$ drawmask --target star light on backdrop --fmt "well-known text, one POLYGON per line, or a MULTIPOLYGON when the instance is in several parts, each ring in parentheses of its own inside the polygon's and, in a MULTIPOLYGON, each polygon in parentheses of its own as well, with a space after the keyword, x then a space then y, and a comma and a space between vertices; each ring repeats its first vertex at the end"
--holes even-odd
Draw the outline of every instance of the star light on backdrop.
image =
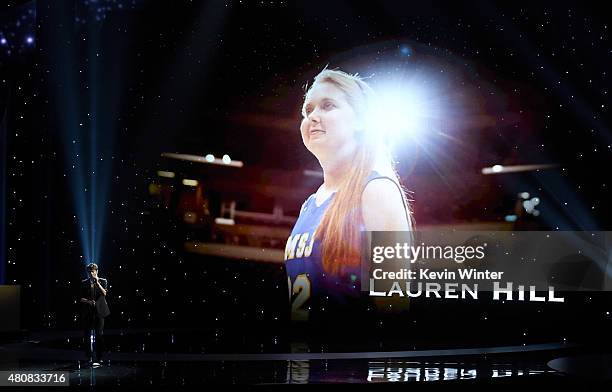
POLYGON ((36 29, 36 0, 31 1, 18 6, 7 12, 0 13, 0 61, 9 56, 27 53, 31 53, 31 51, 36 45, 35 33, 36 29))
POLYGON ((99 22, 104 21, 110 13, 140 8, 143 4, 145 0, 78 0, 76 3, 77 7, 85 9, 75 15, 75 23, 84 24, 94 21, 99 22))
POLYGON ((410 57, 412 54, 412 49, 409 45, 405 44, 403 44, 399 46, 399 51, 401 56, 410 57))

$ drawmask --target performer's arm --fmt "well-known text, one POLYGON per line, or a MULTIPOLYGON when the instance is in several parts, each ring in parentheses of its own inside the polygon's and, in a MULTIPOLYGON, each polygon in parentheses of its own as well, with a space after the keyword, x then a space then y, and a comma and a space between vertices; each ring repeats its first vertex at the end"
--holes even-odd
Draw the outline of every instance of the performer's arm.
MULTIPOLYGON (((81 297, 79 301, 81 303, 88 303, 89 301, 90 300, 84 297, 81 297)), ((82 295, 86 295, 84 291, 82 286, 78 289, 80 289, 80 294, 82 295)))
POLYGON ((106 296, 107 292, 107 290, 100 284, 100 280, 98 279, 96 279, 96 283, 104 296, 106 296))

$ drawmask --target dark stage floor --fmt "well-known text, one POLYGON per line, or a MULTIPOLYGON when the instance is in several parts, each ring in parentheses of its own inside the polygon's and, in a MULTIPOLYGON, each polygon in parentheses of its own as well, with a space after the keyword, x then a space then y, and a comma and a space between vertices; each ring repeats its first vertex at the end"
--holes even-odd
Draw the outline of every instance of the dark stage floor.
POLYGON ((549 385, 598 381, 609 382, 612 375, 612 356, 600 347, 569 342, 532 342, 513 345, 458 345, 446 348, 404 348, 400 350, 366 350, 372 343, 355 346, 356 350, 333 350, 333 344, 310 343, 305 341, 278 341, 276 346, 262 343, 259 348, 247 341, 224 345, 223 339, 216 339, 216 343, 207 343, 211 339, 200 331, 172 330, 108 330, 106 334, 107 344, 110 350, 105 356, 100 367, 92 368, 79 348, 80 331, 51 331, 32 333, 23 339, 2 344, 0 348, 0 370, 39 371, 69 371, 70 386, 194 386, 211 383, 264 384, 341 383, 380 383, 391 382, 464 384, 484 382, 519 384, 543 382, 549 385), (243 351, 237 350, 243 343, 243 351))

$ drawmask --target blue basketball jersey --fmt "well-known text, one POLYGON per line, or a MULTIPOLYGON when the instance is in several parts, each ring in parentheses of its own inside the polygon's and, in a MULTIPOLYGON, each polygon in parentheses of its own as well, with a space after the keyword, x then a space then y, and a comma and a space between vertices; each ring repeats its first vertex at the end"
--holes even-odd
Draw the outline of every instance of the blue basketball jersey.
MULTIPOLYGON (((284 258, 288 276, 289 296, 291 303, 291 319, 303 321, 311 319, 315 313, 323 313, 331 306, 340 306, 360 297, 360 271, 356 269, 340 276, 334 276, 326 275, 322 265, 321 243, 319 239, 315 239, 317 229, 327 209, 335 196, 335 192, 317 207, 315 194, 310 195, 303 204, 299 216, 287 241, 284 258)), ((365 184, 376 178, 388 178, 373 170, 365 184)))

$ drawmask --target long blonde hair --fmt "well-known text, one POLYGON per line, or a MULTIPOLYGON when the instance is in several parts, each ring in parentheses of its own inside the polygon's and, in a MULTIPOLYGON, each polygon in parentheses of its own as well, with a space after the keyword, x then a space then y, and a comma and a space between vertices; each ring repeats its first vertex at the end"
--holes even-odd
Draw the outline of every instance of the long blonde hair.
POLYGON ((382 175, 390 177, 399 186, 409 217, 409 223, 412 227, 410 210, 405 190, 401 185, 390 153, 387 147, 383 130, 375 128, 368 119, 369 110, 374 105, 375 95, 372 89, 357 75, 353 75, 337 70, 325 69, 316 76, 306 95, 317 83, 329 83, 341 90, 356 114, 360 128, 356 130, 357 150, 350 165, 351 170, 344 178, 336 194, 325 213, 316 232, 316 238, 321 241, 323 270, 329 275, 341 275, 349 270, 353 271, 360 266, 361 258, 361 234, 364 224, 361 207, 362 195, 368 176, 375 169, 382 175))

